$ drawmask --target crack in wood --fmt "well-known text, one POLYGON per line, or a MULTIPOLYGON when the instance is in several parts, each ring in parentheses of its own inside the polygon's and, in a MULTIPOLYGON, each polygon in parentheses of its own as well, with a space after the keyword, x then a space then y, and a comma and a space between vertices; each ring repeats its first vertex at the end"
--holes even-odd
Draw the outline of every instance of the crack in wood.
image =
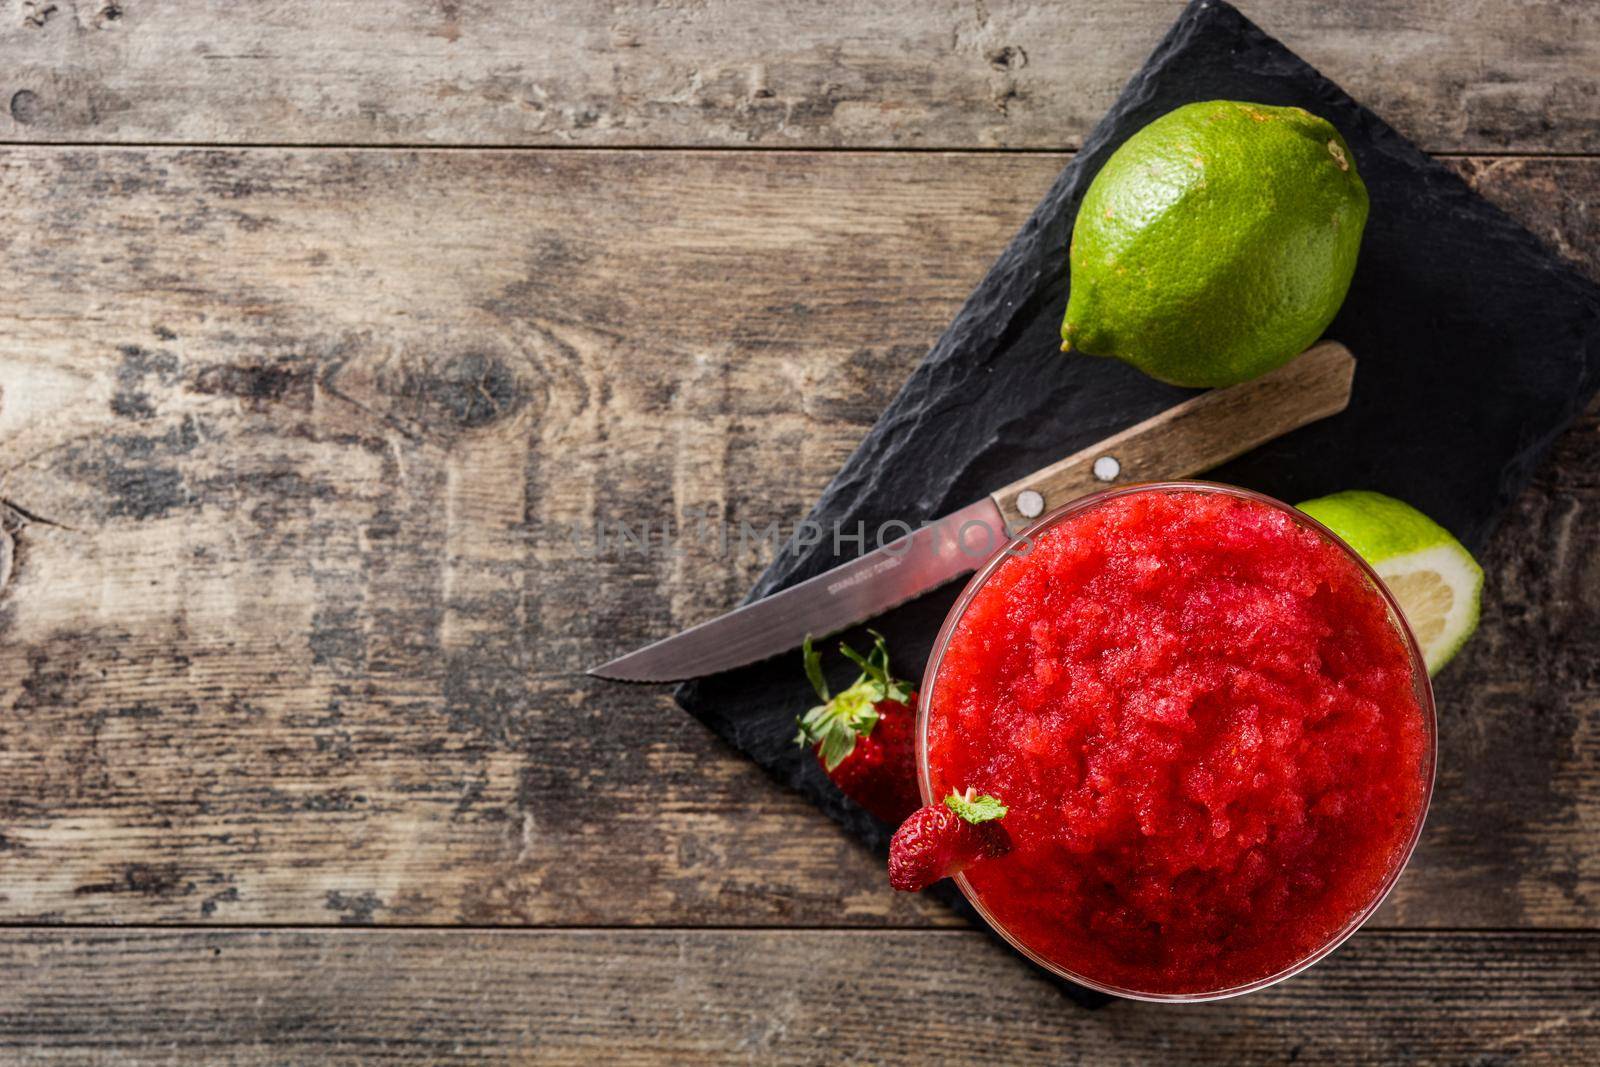
POLYGON ((424 440, 423 436, 403 423, 400 419, 391 414, 379 411, 342 391, 335 383, 336 378, 346 361, 338 358, 317 379, 318 386, 329 395, 353 407, 390 428, 413 444, 421 444, 424 440))
POLYGON ((31 524, 41 525, 76 532, 74 528, 64 523, 47 518, 28 509, 8 498, 0 497, 0 523, 12 530, 31 524))
POLYGON ((40 525, 75 532, 71 527, 38 514, 0 495, 0 599, 9 592, 16 569, 18 554, 18 533, 28 525, 40 525))

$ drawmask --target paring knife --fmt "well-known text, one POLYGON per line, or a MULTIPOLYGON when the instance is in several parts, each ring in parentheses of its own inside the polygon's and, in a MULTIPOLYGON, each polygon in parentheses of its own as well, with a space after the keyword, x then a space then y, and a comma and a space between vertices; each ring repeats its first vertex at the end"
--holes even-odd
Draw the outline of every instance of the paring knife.
POLYGON ((1248 382, 1200 394, 1015 482, 966 507, 824 573, 589 670, 590 675, 621 681, 666 682, 702 676, 749 664, 798 647, 807 634, 818 639, 873 617, 975 570, 1036 519, 1086 493, 1119 485, 1184 478, 1199 474, 1301 426, 1342 411, 1348 404, 1356 361, 1342 344, 1325 340, 1273 372, 1248 382))

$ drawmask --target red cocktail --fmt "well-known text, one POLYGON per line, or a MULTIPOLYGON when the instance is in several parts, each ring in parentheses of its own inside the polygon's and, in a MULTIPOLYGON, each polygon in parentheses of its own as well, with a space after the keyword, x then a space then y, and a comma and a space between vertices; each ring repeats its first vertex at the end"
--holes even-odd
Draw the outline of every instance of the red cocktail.
POLYGON ((1292 974, 1333 949, 1373 911, 1396 880, 1417 840, 1431 793, 1435 758, 1434 709, 1423 660, 1391 596, 1360 558, 1317 523, 1286 505, 1247 491, 1202 483, 1169 483, 1106 492, 1074 503, 1031 529, 1027 554, 997 557, 976 575, 944 624, 926 674, 917 753, 924 802, 969 788, 1003 799, 1013 851, 969 868, 958 880, 968 898, 1020 951, 1065 977, 1115 994, 1153 999, 1206 999, 1242 993, 1292 974))

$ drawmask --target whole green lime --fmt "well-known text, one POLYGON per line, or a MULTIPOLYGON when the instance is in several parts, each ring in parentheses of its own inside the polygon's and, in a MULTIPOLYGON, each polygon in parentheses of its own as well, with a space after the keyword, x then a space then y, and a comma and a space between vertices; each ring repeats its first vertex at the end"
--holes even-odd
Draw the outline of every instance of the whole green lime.
POLYGON ((1071 293, 1062 329, 1063 348, 1124 360, 1159 380, 1183 386, 1223 386, 1247 380, 1280 366, 1318 339, 1343 302, 1352 277, 1368 208, 1368 195, 1345 141, 1330 123, 1300 108, 1210 100, 1177 108, 1141 129, 1112 154, 1092 182, 1077 216, 1070 249, 1071 293))

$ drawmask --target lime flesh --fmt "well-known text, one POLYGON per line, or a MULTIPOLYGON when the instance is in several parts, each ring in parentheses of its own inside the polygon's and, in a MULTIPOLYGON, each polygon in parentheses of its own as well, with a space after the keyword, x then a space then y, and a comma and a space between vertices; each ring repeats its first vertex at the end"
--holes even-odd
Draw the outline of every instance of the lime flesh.
POLYGON ((1456 654, 1476 629, 1480 613, 1483 572, 1471 555, 1448 531, 1408 504, 1382 494, 1365 491, 1349 491, 1305 502, 1298 507, 1334 532, 1371 565, 1398 602, 1424 656, 1430 675, 1435 674, 1456 654))

